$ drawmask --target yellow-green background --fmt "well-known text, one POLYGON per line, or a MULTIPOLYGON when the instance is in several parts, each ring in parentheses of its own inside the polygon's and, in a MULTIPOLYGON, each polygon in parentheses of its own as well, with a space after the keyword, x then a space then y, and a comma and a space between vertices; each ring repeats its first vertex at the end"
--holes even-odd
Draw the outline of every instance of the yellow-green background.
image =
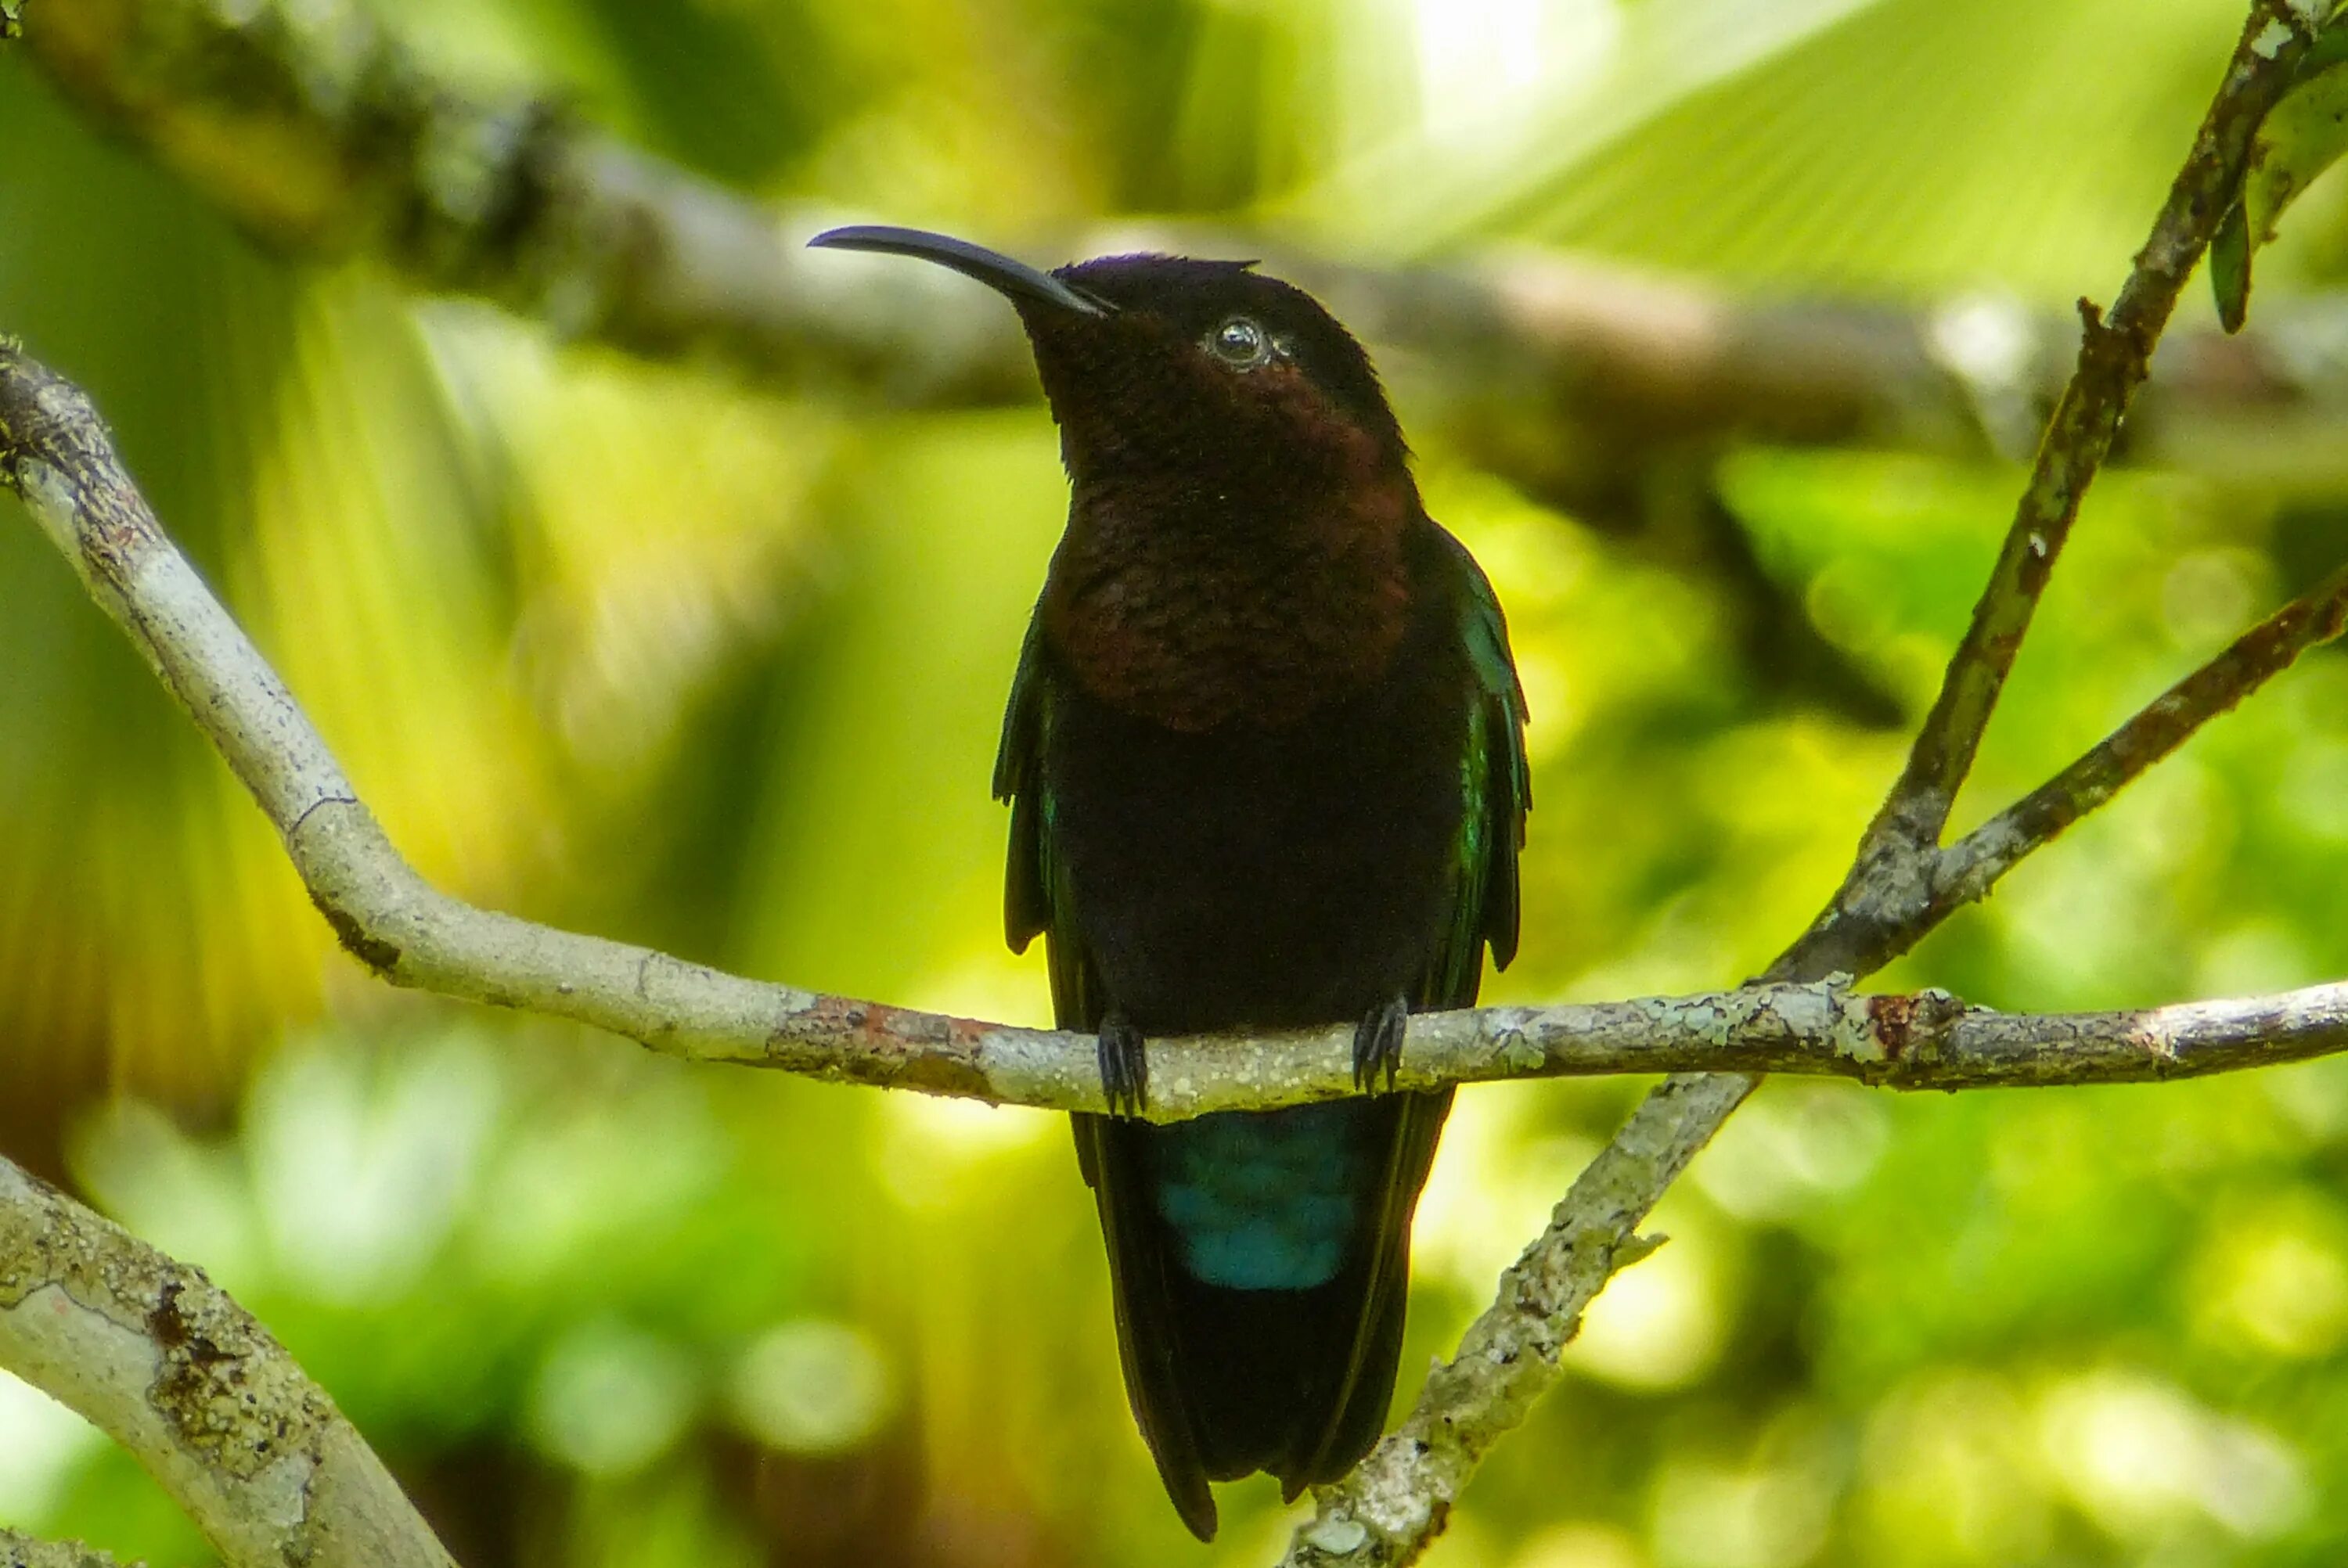
MULTIPOLYGON (((238 1292, 392 1460, 467 1565, 1248 1563, 1271 1560, 1289 1521, 1267 1482, 1226 1490, 1222 1542, 1192 1546, 1165 1504, 1122 1406, 1093 1220, 1056 1119, 670 1063, 572 1030, 386 992, 335 950, 256 815, 12 502, 0 502, 0 1143, 238 1292)), ((417 301, 368 264, 295 268, 256 252, 172 179, 77 120, 22 57, 0 53, 0 326, 96 394, 157 507, 285 674, 405 849, 467 897, 813 988, 1031 1022, 1046 1016, 1040 963, 999 948, 1001 815, 985 791, 1001 695, 1064 501, 1043 409, 895 414, 569 348, 479 305, 417 301)), ((439 0, 381 9, 426 59, 469 84, 543 84, 618 133, 755 194, 1002 239, 1131 212, 1258 222, 1335 256, 1446 256, 1530 241, 1692 274, 1727 292, 1933 306, 1975 292, 2052 310, 2116 287, 2233 39, 2236 0, 439 0)), ((1478 1476, 1435 1562, 1504 1568, 2336 1563, 2348 1539, 2348 1076, 2329 1062, 2180 1087, 1915 1099, 1783 1080, 1764 1090, 1663 1206, 1670 1242, 1592 1310, 1565 1385, 1478 1476)), ((1900 755, 1902 737, 1755 678, 1712 579, 1623 548, 1421 439, 1425 493, 1498 581, 1530 694, 1536 792, 1520 961, 1487 995, 1532 1000, 1708 987, 1751 971, 1814 912, 1900 755)), ((2311 982, 2348 972, 2348 661, 2321 653, 1887 975, 2013 1009, 2124 1005, 2311 982)), ((2348 546, 2348 496, 2127 470, 2099 484, 1984 754, 1968 822, 2058 765, 2348 546)), ((1919 712, 1986 564, 2020 476, 1989 458, 1746 449, 1724 465, 1723 492, 1772 575, 1854 664, 1919 712)), ((1422 1214, 1405 1399, 1639 1089, 1551 1083, 1464 1093, 1422 1214)), ((39 1397, 0 1378, 0 1521, 181 1563, 204 1549, 129 1461, 39 1397)), ((2336 272, 2343 228, 2321 193, 2260 268, 2261 303, 2336 272)))

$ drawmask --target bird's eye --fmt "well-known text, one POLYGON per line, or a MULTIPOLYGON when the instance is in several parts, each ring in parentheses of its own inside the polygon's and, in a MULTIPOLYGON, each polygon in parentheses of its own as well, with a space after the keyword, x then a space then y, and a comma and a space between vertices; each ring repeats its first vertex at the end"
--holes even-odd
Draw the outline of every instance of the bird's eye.
POLYGON ((1259 323, 1247 317, 1236 316, 1227 320, 1208 335, 1207 345, 1218 357, 1237 367, 1248 368, 1262 364, 1271 353, 1271 339, 1259 323))

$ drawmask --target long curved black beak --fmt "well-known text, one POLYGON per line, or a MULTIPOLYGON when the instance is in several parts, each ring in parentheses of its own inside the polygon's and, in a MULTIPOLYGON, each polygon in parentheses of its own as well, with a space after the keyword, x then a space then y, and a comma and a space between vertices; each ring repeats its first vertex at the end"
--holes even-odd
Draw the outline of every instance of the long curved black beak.
POLYGON ((942 234, 886 225, 856 225, 833 229, 810 239, 808 246, 904 255, 937 263, 984 283, 1014 300, 1043 303, 1080 314, 1098 316, 1109 313, 1109 305, 1077 291, 1047 273, 983 247, 942 234))

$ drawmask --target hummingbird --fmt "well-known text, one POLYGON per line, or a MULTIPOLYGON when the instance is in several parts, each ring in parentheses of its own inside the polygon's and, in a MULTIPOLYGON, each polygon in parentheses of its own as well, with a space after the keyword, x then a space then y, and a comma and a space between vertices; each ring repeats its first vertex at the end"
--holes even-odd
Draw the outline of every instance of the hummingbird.
POLYGON ((911 229, 855 225, 818 235, 813 245, 912 257, 961 272, 1007 298, 1024 325, 1059 435, 1072 501, 1014 673, 993 784, 1010 809, 1005 936, 1015 952, 1043 935, 1057 1025, 1094 1035, 1110 1111, 1074 1115, 1076 1148, 1108 1253, 1120 1358, 1129 1404, 1175 1510, 1202 1542, 1218 1525, 1210 1483, 1268 1471, 1289 1499, 1349 1471, 1379 1438, 1394 1387, 1405 1322, 1411 1226, 1452 1093, 1395 1088, 1409 1012, 1472 1005, 1487 953, 1505 968, 1519 944, 1519 857, 1529 801, 1523 698, 1499 602, 1478 564, 1422 507, 1402 432, 1365 350, 1312 296, 1243 262, 1133 253, 1042 271, 965 241, 911 229), (1155 1124, 1145 1120, 1149 1037, 1351 1023, 1355 1098, 1155 1124))

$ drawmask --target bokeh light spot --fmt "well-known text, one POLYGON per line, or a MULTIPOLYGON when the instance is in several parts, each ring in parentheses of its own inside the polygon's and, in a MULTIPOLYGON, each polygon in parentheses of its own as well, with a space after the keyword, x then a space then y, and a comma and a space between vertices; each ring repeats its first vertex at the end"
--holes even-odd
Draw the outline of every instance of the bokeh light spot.
POLYGON ((885 1352, 866 1332, 848 1323, 809 1318, 779 1325, 758 1338, 737 1362, 727 1388, 728 1407, 738 1426, 775 1450, 819 1456, 850 1450, 869 1440, 893 1413, 897 1382, 885 1352))
POLYGON ((695 1368, 686 1354, 665 1339, 625 1325, 602 1320, 575 1328, 554 1345, 541 1367, 529 1399, 528 1415, 530 1436, 542 1452, 592 1476, 614 1477, 633 1473, 664 1455, 681 1436, 699 1400, 695 1368))

